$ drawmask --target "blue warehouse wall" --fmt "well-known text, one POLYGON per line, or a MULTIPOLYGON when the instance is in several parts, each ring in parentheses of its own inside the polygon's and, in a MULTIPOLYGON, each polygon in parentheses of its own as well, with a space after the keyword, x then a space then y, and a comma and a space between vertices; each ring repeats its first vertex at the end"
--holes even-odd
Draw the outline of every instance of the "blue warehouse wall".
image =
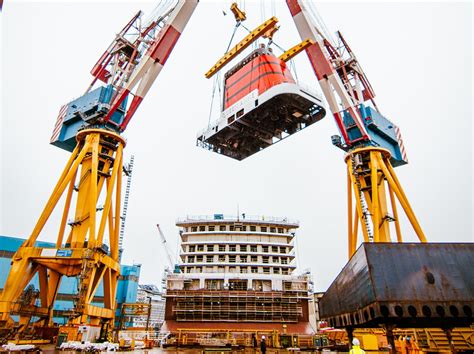
MULTIPOLYGON (((117 297, 117 309, 119 313, 122 303, 132 303, 136 302, 139 278, 140 274, 141 265, 121 265, 121 274, 119 278, 116 299, 117 297)), ((54 307, 55 313, 54 321, 59 324, 64 324, 68 321, 67 313, 73 306, 73 298, 77 291, 78 282, 76 277, 63 277, 54 307)), ((0 290, 3 288, 9 273, 11 259, 13 255, 25 240, 18 238, 4 236, 0 236, 0 290)), ((93 304, 97 306, 103 306, 103 286, 100 284, 94 298, 93 304)), ((39 247, 51 248, 55 248, 55 244, 53 243, 39 241, 34 244, 39 247)), ((30 283, 34 285, 36 289, 39 289, 37 274, 30 283)))

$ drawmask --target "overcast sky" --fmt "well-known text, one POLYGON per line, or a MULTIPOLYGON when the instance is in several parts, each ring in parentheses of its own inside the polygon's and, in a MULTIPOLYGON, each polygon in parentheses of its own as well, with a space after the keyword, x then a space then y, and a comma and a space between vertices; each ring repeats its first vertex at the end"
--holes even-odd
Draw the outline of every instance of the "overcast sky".
MULTIPOLYGON (((326 290, 347 260, 346 179, 343 152, 331 145, 330 136, 338 133, 331 116, 280 143, 241 162, 195 147, 196 133, 207 125, 213 81, 204 78, 204 74, 225 51, 234 26, 233 18, 221 12, 228 9, 229 1, 201 1, 169 60, 125 133, 128 143, 125 152, 126 160, 133 153, 135 162, 126 229, 124 263, 142 263, 141 282, 159 284, 165 259, 155 224, 160 223, 171 246, 175 249, 178 235, 175 219, 188 215, 222 213, 235 215, 237 207, 248 215, 286 216, 301 221, 297 243, 300 269, 311 268, 317 290, 326 290)), ((410 163, 396 170, 428 239, 434 242, 472 242, 472 177, 472 3, 355 2, 347 3, 321 2, 318 8, 330 31, 341 30, 358 57, 377 94, 376 99, 381 112, 400 126, 410 163)), ((68 153, 48 144, 60 105, 83 94, 91 79, 89 71, 115 35, 138 9, 152 11, 153 3, 119 2, 28 2, 7 0, 1 14, 1 174, 0 235, 28 237, 68 158, 68 153)), ((277 1, 274 14, 266 1, 265 16, 277 15, 281 28, 274 40, 287 49, 300 40, 283 1, 277 1)), ((304 53, 295 61, 299 80, 320 92, 304 53)), ((263 18, 260 4, 246 0, 247 28, 255 27, 263 18)), ((40 236, 41 240, 54 241, 59 223, 56 212, 40 236)), ((401 227, 406 241, 415 241, 414 233, 404 217, 401 227)), ((246 33, 238 31, 238 39, 246 33)))

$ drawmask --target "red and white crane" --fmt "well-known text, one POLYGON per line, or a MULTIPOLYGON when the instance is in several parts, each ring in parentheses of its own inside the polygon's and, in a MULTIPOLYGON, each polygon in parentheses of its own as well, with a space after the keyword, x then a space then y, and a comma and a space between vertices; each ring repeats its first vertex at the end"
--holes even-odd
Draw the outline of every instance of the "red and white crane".
POLYGON ((164 6, 159 6, 149 20, 142 20, 142 13, 138 12, 117 35, 92 69, 93 80, 83 96, 61 107, 51 139, 51 143, 72 153, 30 236, 16 252, 3 291, 0 295, 0 327, 13 328, 14 322, 11 316, 14 312, 20 316, 18 332, 25 330, 30 323, 32 313, 38 319, 35 325, 53 325, 53 306, 57 296, 62 276, 77 277, 79 289, 69 321, 72 333, 77 324, 112 328, 115 314, 117 285, 120 272, 119 260, 123 153, 125 141, 121 136, 148 91, 168 59, 196 6, 199 0, 178 0, 170 7, 170 2, 163 2, 164 6), (65 201, 57 234, 56 249, 50 249, 34 246, 45 224, 56 208, 61 199, 65 201), (15 302, 36 274, 39 278, 39 306, 23 308, 15 302), (103 308, 94 304, 94 299, 100 283, 103 288, 103 308), (99 201, 105 200, 102 208, 97 208, 99 201))

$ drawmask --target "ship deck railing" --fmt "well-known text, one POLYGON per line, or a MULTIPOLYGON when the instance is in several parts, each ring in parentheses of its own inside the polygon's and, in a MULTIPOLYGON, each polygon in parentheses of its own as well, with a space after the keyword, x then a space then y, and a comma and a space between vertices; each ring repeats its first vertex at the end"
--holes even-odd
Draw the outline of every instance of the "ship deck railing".
POLYGON ((216 214, 214 215, 189 215, 185 217, 178 218, 176 221, 176 224, 180 224, 202 222, 247 222, 268 223, 272 223, 286 225, 299 226, 299 221, 297 220, 290 219, 286 217, 279 217, 260 215, 245 215, 245 217, 233 215, 216 214))

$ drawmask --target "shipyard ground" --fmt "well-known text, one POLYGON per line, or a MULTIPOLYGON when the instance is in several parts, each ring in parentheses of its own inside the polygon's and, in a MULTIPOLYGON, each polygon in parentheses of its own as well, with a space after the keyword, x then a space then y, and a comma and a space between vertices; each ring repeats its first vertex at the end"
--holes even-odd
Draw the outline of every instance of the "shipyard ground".
MULTIPOLYGON (((233 353, 237 354, 257 354, 262 352, 260 350, 256 351, 252 349, 230 350, 223 348, 214 348, 186 349, 166 348, 168 349, 155 348, 153 349, 148 349, 129 351, 119 351, 113 353, 133 353, 131 352, 147 354, 149 353, 158 354, 220 354, 224 353, 229 354, 233 353)), ((49 345, 41 347, 41 352, 44 354, 71 354, 77 352, 71 351, 62 351, 55 349, 53 345, 49 345)), ((265 352, 268 354, 286 354, 295 353, 294 351, 283 349, 276 349, 270 348, 265 352)), ((323 353, 319 351, 297 351, 296 353, 323 353)), ((346 352, 324 351, 324 353, 348 353, 346 352)), ((386 351, 372 351, 369 353, 389 353, 386 351)))

